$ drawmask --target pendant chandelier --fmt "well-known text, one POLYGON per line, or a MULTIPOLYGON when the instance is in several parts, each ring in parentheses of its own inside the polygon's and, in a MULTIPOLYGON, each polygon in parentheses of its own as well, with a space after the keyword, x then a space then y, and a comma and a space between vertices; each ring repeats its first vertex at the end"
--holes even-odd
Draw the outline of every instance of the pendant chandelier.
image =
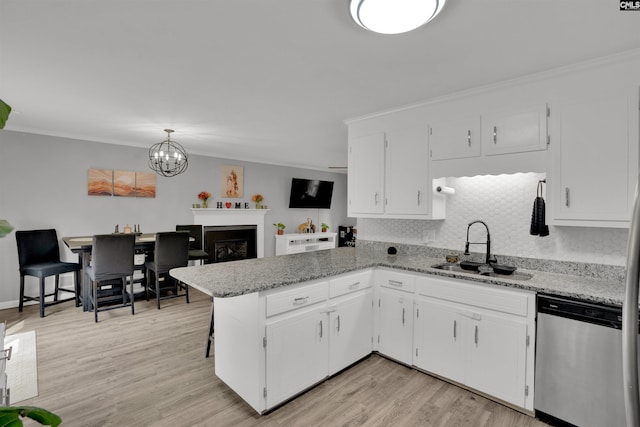
POLYGON ((171 129, 164 129, 167 134, 167 140, 152 145, 149 150, 149 167, 159 175, 167 177, 173 177, 185 171, 188 166, 188 156, 184 148, 178 143, 170 139, 171 134, 175 131, 171 129))
POLYGON ((440 13, 445 4, 446 0, 351 0, 350 11, 355 22, 364 28, 373 32, 384 34, 398 34, 407 32, 415 29, 427 23, 440 13))

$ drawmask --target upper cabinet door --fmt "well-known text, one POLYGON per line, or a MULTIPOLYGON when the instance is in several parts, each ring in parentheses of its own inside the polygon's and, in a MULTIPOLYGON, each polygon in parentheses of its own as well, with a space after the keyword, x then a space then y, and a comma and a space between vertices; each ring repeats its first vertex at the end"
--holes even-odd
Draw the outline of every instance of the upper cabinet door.
POLYGON ((530 151, 545 150, 547 146, 547 107, 544 103, 536 106, 486 114, 482 118, 483 151, 487 155, 492 155, 530 151))
POLYGON ((475 157, 479 157, 481 152, 480 115, 452 120, 435 121, 429 129, 429 144, 431 160, 441 160, 462 158, 475 157))
POLYGON ((386 182, 385 209, 388 214, 429 214, 429 207, 431 186, 429 180, 429 164, 427 130, 427 125, 422 126, 408 127, 387 132, 386 163, 386 182))
POLYGON ((553 217, 557 220, 556 225, 588 225, 585 221, 608 222, 612 223, 593 225, 627 227, 630 219, 635 185, 638 171, 638 88, 625 90, 611 91, 606 95, 560 105, 552 111, 552 161, 553 217))
POLYGON ((384 213, 384 173, 385 133, 377 133, 363 137, 350 139, 348 157, 348 211, 350 217, 360 213, 384 213))

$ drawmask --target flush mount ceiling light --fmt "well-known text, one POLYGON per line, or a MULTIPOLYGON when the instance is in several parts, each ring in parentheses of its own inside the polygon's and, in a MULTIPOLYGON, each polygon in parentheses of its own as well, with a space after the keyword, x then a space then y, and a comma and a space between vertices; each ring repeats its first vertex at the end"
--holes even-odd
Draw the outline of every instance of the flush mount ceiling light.
POLYGON ((165 129, 168 135, 166 140, 152 145, 149 151, 149 167, 159 175, 167 177, 173 177, 185 171, 188 166, 188 157, 184 148, 178 142, 170 140, 170 135, 175 131, 171 129, 165 129))
POLYGON ((351 0, 351 14, 356 23, 368 30, 383 34, 397 34, 407 32, 415 29, 427 23, 440 13, 445 4, 446 0, 351 0))

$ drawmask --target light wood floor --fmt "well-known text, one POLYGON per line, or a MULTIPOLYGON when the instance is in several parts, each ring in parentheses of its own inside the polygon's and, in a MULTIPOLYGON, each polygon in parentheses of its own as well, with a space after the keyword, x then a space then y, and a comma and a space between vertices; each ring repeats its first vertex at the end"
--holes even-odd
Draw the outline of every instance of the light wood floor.
MULTIPOLYGON (((7 320, 8 334, 36 330, 39 396, 19 403, 44 407, 60 415, 64 426, 262 426, 278 427, 289 426, 546 426, 542 422, 449 384, 376 355, 371 356, 278 409, 264 416, 259 416, 214 375, 214 357, 204 358, 210 306, 209 298, 193 289, 190 305, 182 299, 164 300, 160 311, 156 309, 153 301, 137 303, 135 316, 126 308, 100 313, 100 323, 94 324, 92 313, 84 313, 70 302, 47 308, 45 318, 39 318, 37 306, 27 306, 21 315, 17 309, 0 310, 0 321, 7 320)), ((28 419, 24 425, 38 425, 28 419)))

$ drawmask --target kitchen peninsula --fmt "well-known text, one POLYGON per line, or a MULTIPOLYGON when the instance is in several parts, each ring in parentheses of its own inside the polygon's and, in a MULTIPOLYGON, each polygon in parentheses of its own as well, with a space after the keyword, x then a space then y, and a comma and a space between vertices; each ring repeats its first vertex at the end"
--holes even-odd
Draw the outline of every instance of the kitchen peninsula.
POLYGON ((618 276, 611 279, 562 274, 529 269, 529 265, 536 266, 535 260, 520 259, 521 264, 532 277, 525 281, 431 268, 444 260, 433 253, 388 255, 383 251, 360 248, 339 248, 330 250, 175 269, 170 272, 172 276, 214 297, 216 375, 220 378, 258 412, 266 412, 375 351, 397 361, 466 387, 526 413, 533 413, 533 368, 535 341, 535 296, 538 292, 579 298, 612 304, 622 304, 624 286, 618 276), (442 357, 434 353, 433 341, 441 331, 431 329, 444 327, 450 319, 456 340, 469 339, 469 343, 457 349, 461 359, 452 370, 442 362, 451 360, 449 351, 442 357), (479 352, 485 342, 498 347, 479 352), (431 336, 429 345, 423 341, 426 336, 431 336), (459 317, 448 319, 447 312, 459 317), (491 378, 480 378, 485 371, 491 378), (432 313, 442 314, 429 320, 432 313))

